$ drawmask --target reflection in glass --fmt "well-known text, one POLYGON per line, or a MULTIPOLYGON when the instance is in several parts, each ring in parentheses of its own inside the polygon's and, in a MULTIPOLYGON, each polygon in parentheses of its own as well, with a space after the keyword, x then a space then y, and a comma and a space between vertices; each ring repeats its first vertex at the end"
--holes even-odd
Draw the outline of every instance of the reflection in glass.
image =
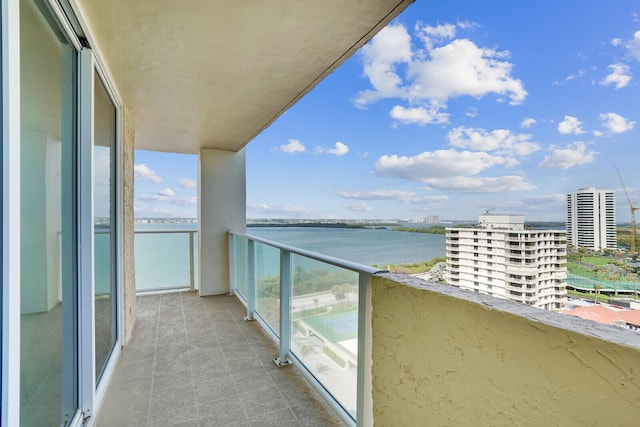
POLYGON ((256 284, 256 311, 267 323, 272 330, 279 336, 280 332, 280 273, 279 269, 280 261, 280 250, 276 248, 261 243, 255 242, 256 284))
POLYGON ((116 130, 116 110, 101 79, 96 72, 94 80, 95 88, 94 114, 95 126, 93 154, 94 158, 94 225, 95 233, 94 237, 95 275, 95 364, 97 379, 99 379, 109 355, 116 341, 116 266, 115 259, 115 152, 116 130))
POLYGON ((75 111, 76 53, 48 10, 40 9, 30 0, 22 0, 20 4, 21 108, 21 357, 20 379, 21 383, 21 424, 31 426, 68 425, 77 407, 77 297, 76 252, 75 111))
POLYGON ((347 270, 294 254, 292 258, 291 350, 347 411, 355 418, 356 413, 357 391, 358 307, 358 273, 347 270))

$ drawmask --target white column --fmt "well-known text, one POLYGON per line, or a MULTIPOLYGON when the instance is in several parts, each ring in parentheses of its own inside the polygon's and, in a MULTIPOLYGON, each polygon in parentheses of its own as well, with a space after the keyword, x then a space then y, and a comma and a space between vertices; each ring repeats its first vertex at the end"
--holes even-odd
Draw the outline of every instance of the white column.
POLYGON ((233 152, 211 149, 201 149, 199 159, 198 208, 198 276, 199 292, 201 296, 229 293, 229 260, 227 231, 245 232, 246 226, 246 196, 245 153, 244 149, 239 152, 233 152))

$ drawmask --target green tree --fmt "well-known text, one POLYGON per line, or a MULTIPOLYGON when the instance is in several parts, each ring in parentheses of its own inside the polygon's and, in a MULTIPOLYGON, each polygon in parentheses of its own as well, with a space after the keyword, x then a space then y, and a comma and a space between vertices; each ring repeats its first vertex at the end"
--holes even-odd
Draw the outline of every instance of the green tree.
POLYGON ((351 288, 351 285, 347 284, 344 284, 340 285, 334 285, 331 290, 331 291, 338 302, 340 302, 341 310, 342 311, 344 310, 343 301, 347 299, 351 288))

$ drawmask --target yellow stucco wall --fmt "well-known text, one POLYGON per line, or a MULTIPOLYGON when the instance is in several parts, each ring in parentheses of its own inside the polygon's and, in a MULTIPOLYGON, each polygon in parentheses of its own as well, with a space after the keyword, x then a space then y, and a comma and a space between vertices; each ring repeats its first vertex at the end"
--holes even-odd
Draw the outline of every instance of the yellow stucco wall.
MULTIPOLYGON (((640 425, 640 350, 591 337, 490 307, 487 303, 472 301, 438 291, 437 287, 420 289, 377 277, 372 285, 372 355, 373 413, 375 426, 546 425, 570 426, 579 425, 622 426, 640 425)), ((562 322, 558 315, 542 313, 562 322)), ((525 314, 537 309, 525 307, 525 314)), ((613 330, 613 334, 632 332, 613 330)))

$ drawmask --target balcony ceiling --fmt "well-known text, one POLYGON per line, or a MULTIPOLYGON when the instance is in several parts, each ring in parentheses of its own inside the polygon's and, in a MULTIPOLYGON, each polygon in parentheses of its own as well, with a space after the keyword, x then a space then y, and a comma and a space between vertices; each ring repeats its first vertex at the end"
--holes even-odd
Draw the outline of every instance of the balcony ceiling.
POLYGON ((245 1, 204 0, 187 2, 171 0, 75 0, 90 30, 92 45, 101 55, 135 124, 137 149, 189 153, 197 153, 200 148, 213 148, 238 151, 309 91, 410 4, 414 0, 338 0, 304 1, 297 0, 245 1))

